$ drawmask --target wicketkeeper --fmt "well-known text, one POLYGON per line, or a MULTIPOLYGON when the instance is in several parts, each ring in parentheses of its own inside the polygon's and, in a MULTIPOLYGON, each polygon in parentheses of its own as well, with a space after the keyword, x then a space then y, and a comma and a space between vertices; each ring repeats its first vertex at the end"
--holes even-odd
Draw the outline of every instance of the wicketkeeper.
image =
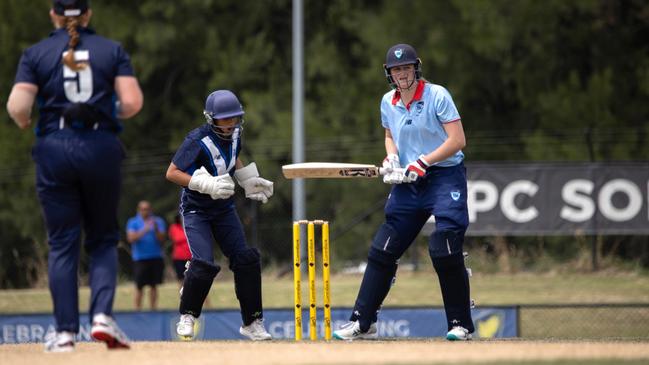
POLYGON ((264 329, 263 318, 260 254, 258 250, 247 246, 242 225, 236 211, 233 197, 235 186, 234 179, 244 189, 247 198, 265 203, 273 194, 273 183, 260 177, 255 162, 244 167, 239 158, 244 110, 234 93, 227 90, 216 90, 208 96, 205 104, 204 115, 207 123, 191 131, 175 154, 166 174, 167 179, 183 187, 180 206, 185 231, 192 256, 185 274, 180 301, 180 319, 177 325, 177 335, 191 339, 194 335, 194 323, 199 316, 214 279, 220 270, 220 266, 215 263, 213 251, 214 242, 218 243, 223 253, 229 260, 229 267, 234 274, 235 290, 240 306, 243 324, 240 329, 241 334, 253 340, 269 340, 272 336, 264 329))

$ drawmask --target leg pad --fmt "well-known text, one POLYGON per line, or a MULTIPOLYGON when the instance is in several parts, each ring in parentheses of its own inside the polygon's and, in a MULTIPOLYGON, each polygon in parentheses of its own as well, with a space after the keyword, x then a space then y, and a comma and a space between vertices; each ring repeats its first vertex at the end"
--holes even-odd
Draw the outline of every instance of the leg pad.
POLYGON ((195 317, 199 317, 201 313, 203 304, 208 294, 214 279, 220 271, 220 266, 201 260, 192 259, 189 263, 189 266, 185 273, 181 297, 179 310, 181 314, 190 314, 195 317))

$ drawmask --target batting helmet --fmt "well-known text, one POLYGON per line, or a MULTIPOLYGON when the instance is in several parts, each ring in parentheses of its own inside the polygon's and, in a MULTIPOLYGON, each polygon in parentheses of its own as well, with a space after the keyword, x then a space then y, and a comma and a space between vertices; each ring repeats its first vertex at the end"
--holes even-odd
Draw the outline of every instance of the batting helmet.
POLYGON ((386 61, 384 65, 384 72, 389 84, 392 88, 396 88, 396 84, 390 74, 389 70, 394 67, 399 66, 413 64, 415 68, 415 79, 418 80, 422 77, 421 65, 421 61, 418 57, 414 48, 407 44, 398 44, 391 47, 386 54, 386 61))
POLYGON ((62 16, 78 16, 84 14, 88 10, 89 6, 88 0, 53 0, 52 3, 53 3, 52 7, 55 13, 62 16))
MULTIPOLYGON (((214 120, 223 119, 227 119, 235 117, 240 117, 244 114, 243 107, 234 93, 228 90, 218 90, 213 92, 207 97, 203 113, 207 122, 218 136, 223 138, 228 139, 231 134, 223 132, 222 128, 215 124, 214 120)), ((243 119, 235 126, 239 131, 242 129, 243 119)))

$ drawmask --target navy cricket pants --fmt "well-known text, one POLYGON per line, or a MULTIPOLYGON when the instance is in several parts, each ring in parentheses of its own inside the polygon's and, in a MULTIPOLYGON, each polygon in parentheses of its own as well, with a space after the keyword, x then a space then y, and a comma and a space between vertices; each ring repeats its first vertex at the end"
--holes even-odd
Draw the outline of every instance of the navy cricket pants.
MULTIPOLYGON (((432 214, 436 217, 436 232, 452 231, 463 236, 468 226, 468 214, 466 202, 467 184, 464 164, 450 167, 433 167, 428 169, 426 175, 413 183, 394 185, 385 206, 385 222, 379 229, 374 238, 368 257, 368 263, 350 321, 359 320, 363 331, 367 330, 372 322, 377 322, 377 312, 389 291, 396 269, 394 265, 412 243, 432 214)), ((429 243, 429 253, 436 258, 462 253, 462 240, 446 241, 442 242, 431 235, 429 243)), ((444 289, 447 278, 440 278, 440 284, 444 289)))
MULTIPOLYGON (((385 207, 386 223, 396 231, 399 238, 396 242, 390 242, 388 249, 397 257, 401 257, 405 251, 409 247, 431 215, 435 215, 436 231, 443 231, 447 230, 465 232, 468 226, 466 169, 463 164, 450 167, 437 167, 429 168, 424 178, 419 180, 414 183, 394 185, 385 207)), ((431 235, 430 245, 434 246, 431 235)))
POLYGON ((124 157, 122 144, 114 133, 106 131, 63 129, 38 138, 32 152, 36 167, 36 188, 45 218, 49 242, 48 273, 57 331, 79 332, 78 272, 81 230, 85 232, 85 249, 89 256, 89 282, 91 291, 90 318, 96 313, 111 315, 117 276, 117 244, 119 237, 119 228, 117 220, 117 212, 121 181, 121 163, 124 157))
POLYGON ((224 255, 228 258, 232 257, 236 253, 247 249, 247 244, 242 224, 232 202, 220 210, 207 212, 200 210, 184 209, 183 214, 183 223, 188 242, 193 259, 214 263, 213 243, 216 241, 224 255))

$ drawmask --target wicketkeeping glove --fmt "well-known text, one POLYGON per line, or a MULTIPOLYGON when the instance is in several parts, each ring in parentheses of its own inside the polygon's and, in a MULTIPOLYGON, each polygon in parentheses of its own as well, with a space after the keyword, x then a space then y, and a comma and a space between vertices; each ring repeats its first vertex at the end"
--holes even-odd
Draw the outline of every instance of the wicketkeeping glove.
POLYGON ((382 166, 388 171, 390 171, 383 176, 383 182, 387 184, 401 184, 403 181, 405 176, 403 172, 401 171, 401 167, 398 155, 394 154, 388 154, 383 161, 382 166))
POLYGON ((229 174, 217 176, 213 176, 203 167, 199 168, 193 174, 188 185, 188 188, 201 193, 210 195, 211 198, 215 200, 220 199, 226 199, 230 197, 234 194, 234 182, 229 174))
POLYGON ((432 166, 426 162, 423 153, 417 160, 412 162, 406 166, 406 169, 404 182, 415 182, 419 178, 424 176, 427 168, 432 166))
POLYGON ((257 169, 256 164, 253 162, 248 165, 235 171, 234 175, 239 185, 244 188, 246 197, 253 200, 261 201, 262 203, 266 203, 273 194, 273 182, 259 177, 259 173, 257 169))

